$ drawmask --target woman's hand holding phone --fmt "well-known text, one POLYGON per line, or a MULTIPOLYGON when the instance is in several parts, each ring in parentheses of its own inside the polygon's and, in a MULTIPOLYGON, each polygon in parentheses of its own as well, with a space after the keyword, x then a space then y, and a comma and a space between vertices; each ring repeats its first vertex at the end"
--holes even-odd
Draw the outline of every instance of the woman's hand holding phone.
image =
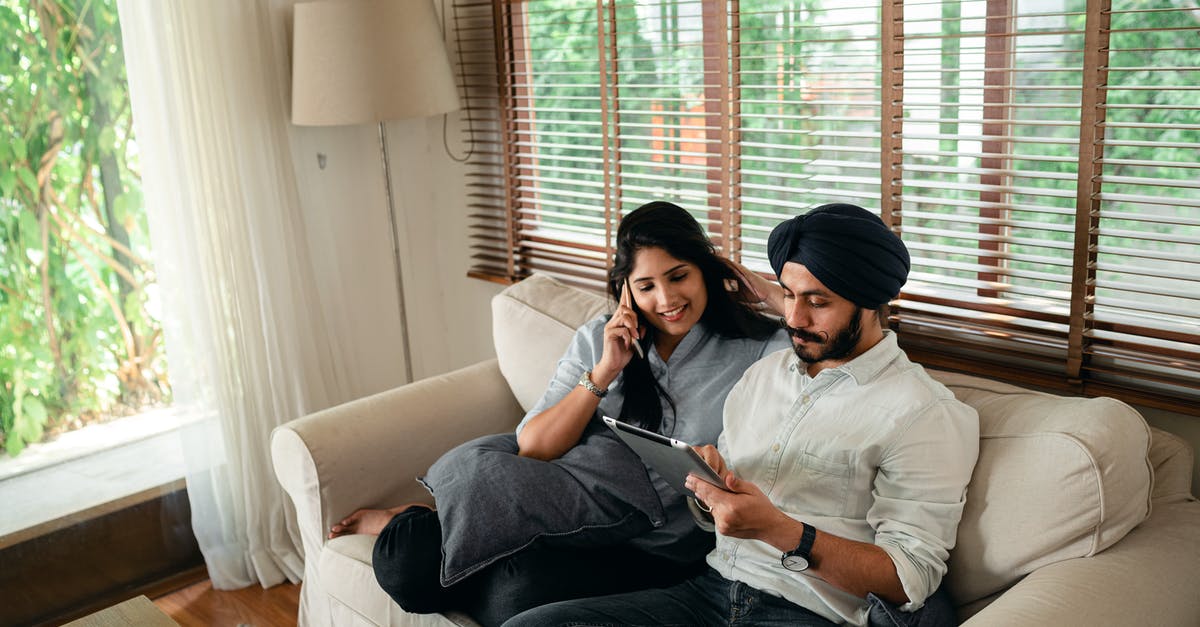
POLYGON ((602 387, 606 387, 633 357, 635 353, 644 357, 639 341, 644 334, 644 330, 640 328, 638 315, 634 308, 632 294, 627 280, 621 292, 621 297, 617 307, 604 330, 603 355, 593 371, 594 377, 593 381, 602 387))
MULTIPOLYGON (((623 298, 623 302, 629 309, 634 310, 634 319, 636 324, 638 319, 636 311, 634 307, 632 293, 628 279, 624 281, 623 298)), ((639 357, 645 360, 645 355, 642 347, 639 341, 644 334, 639 325, 635 329, 635 334, 632 345, 639 357)))

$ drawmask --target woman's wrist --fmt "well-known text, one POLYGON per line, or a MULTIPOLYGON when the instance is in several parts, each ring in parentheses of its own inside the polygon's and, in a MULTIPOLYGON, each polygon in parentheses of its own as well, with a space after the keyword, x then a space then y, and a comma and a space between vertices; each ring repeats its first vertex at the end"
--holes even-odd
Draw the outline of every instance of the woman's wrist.
POLYGON ((772 284, 768 282, 767 289, 763 302, 768 310, 779 316, 785 316, 784 299, 783 288, 776 284, 772 284))
POLYGON ((603 360, 592 368, 590 378, 593 384, 604 390, 608 390, 619 374, 620 370, 613 370, 603 360))

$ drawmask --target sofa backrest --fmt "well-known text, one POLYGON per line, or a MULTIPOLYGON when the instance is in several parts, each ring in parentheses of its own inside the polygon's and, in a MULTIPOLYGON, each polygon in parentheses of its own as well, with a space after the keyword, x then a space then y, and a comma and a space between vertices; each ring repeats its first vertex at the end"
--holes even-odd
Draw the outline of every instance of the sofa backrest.
MULTIPOLYGON (((1151 432, 1141 415, 1123 403, 1107 398, 1088 399, 1044 394, 972 376, 930 370, 932 375, 980 413, 980 458, 970 483, 956 548, 952 551, 948 583, 955 600, 962 605, 1002 590, 1036 568, 1056 561, 1091 555, 1113 544, 1148 516, 1153 472, 1147 457, 1151 432)), ((495 345, 500 369, 522 407, 527 410, 539 400, 577 326, 612 308, 608 299, 543 275, 535 275, 502 291, 492 302, 495 345)), ((1184 474, 1190 479, 1190 463, 1184 474)))
POLYGON ((596 293, 572 287, 546 275, 535 274, 501 291, 492 299, 494 343, 500 369, 522 408, 527 412, 538 401, 552 379, 559 360, 564 353, 576 329, 587 321, 612 308, 607 298, 596 293))
POLYGON ((1042 566, 1071 558, 1090 556, 1114 544, 1149 515, 1153 473, 1148 458, 1151 430, 1140 414, 1122 402, 1107 398, 1066 397, 1032 391, 973 376, 930 370, 930 374, 980 414, 980 454, 968 491, 956 547, 950 555, 948 586, 956 603, 965 604, 1006 588, 1026 574, 1042 566))

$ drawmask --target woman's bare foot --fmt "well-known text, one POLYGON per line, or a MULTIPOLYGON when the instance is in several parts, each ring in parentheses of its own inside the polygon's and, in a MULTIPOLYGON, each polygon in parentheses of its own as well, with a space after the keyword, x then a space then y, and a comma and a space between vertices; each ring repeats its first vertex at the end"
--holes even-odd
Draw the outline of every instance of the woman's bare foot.
POLYGON ((343 535, 356 534, 378 535, 394 516, 413 507, 418 507, 433 510, 430 506, 420 503, 411 503, 388 509, 360 509, 332 526, 328 538, 332 539, 343 535))

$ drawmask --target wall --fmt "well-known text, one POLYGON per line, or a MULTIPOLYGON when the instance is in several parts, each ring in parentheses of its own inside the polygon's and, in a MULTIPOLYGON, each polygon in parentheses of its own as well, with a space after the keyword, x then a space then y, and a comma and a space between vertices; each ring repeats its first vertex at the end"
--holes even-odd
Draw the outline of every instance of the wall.
MULTIPOLYGON (((345 127, 313 128, 292 127, 292 151, 306 226, 326 324, 346 362, 354 365, 353 394, 359 397, 405 383, 403 347, 380 146, 377 125, 345 127), (324 154, 324 169, 319 165, 318 154, 324 154)), ((469 262, 465 166, 449 159, 442 146, 442 117, 388 122, 387 133, 414 378, 419 379, 448 371, 494 356, 490 324, 490 299, 502 286, 465 277, 469 262)), ((459 154, 465 150, 457 136, 458 114, 449 115, 451 147, 459 154)))
MULTIPOLYGON (((441 117, 390 124, 393 179, 398 198, 397 209, 403 216, 404 277, 406 296, 410 299, 409 318, 415 374, 420 378, 444 372, 495 356, 491 330, 491 298, 502 289, 502 285, 466 277, 470 262, 466 176, 466 165, 456 163, 448 157, 442 143, 442 121, 441 117)), ((466 147, 458 132, 460 114, 449 115, 449 145, 456 155, 465 154, 466 147)))
MULTIPOLYGON (((369 395, 406 382, 404 348, 388 218, 382 155, 377 124, 318 128, 289 125, 292 154, 305 224, 326 328, 347 368, 351 398, 369 395)), ((403 281, 414 380, 435 375, 494 356, 490 325, 490 299, 503 286, 466 278, 469 257, 465 181, 466 166, 450 159, 443 148, 442 116, 389 122, 386 126, 403 281)), ((290 41, 293 0, 271 0, 277 35, 290 41)), ((459 133, 461 113, 447 115, 450 145, 457 155, 466 151, 459 133)))
POLYGON ((345 363, 362 365, 350 376, 353 398, 384 390, 402 382, 401 334, 396 314, 397 300, 386 236, 387 226, 379 151, 374 142, 375 128, 368 126, 317 128, 292 127, 292 150, 303 213, 326 326, 336 348, 343 353, 345 363), (318 153, 325 156, 325 168, 318 167, 318 153))

